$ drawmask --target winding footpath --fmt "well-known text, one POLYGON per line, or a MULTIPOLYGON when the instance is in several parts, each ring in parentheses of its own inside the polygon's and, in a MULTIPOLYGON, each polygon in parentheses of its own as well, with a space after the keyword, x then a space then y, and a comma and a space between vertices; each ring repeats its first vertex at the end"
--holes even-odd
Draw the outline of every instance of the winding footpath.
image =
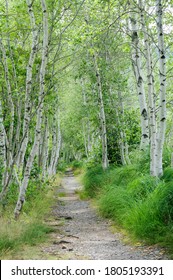
POLYGON ((149 246, 125 244, 123 240, 123 236, 119 232, 113 233, 110 231, 111 223, 107 220, 103 219, 97 215, 96 210, 90 206, 90 201, 81 201, 76 193, 80 186, 70 169, 66 174, 62 181, 61 189, 58 190, 59 194, 58 203, 53 209, 55 220, 63 224, 58 227, 59 229, 53 236, 53 240, 52 244, 49 248, 45 248, 45 252, 56 255, 58 259, 75 260, 79 259, 96 260, 124 260, 128 259, 139 260, 145 259, 150 260, 168 259, 163 250, 154 246, 149 247, 149 246), (66 195, 62 196, 63 192, 66 195))

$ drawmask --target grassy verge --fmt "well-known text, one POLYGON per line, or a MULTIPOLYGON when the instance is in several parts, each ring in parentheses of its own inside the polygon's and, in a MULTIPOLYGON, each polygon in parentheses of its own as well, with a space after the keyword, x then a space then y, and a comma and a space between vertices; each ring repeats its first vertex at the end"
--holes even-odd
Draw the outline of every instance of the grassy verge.
POLYGON ((25 259, 29 259, 34 257, 31 252, 30 247, 40 244, 46 241, 48 237, 48 233, 52 232, 53 228, 45 223, 45 219, 51 216, 51 206, 53 205, 55 189, 59 184, 59 178, 51 182, 41 190, 37 191, 37 196, 33 194, 33 198, 27 200, 24 206, 23 211, 18 221, 14 221, 13 214, 14 204, 9 205, 5 212, 1 211, 0 221, 1 225, 0 230, 0 259, 18 259, 19 253, 24 251, 27 246, 27 251, 30 251, 30 255, 21 256, 25 259))
POLYGON ((102 216, 113 220, 117 225, 126 230, 134 240, 142 241, 149 244, 158 244, 167 248, 173 257, 173 170, 167 167, 165 169, 163 177, 160 179, 149 176, 148 173, 141 169, 136 165, 130 165, 130 166, 115 168, 112 167, 105 171, 99 166, 94 167, 87 170, 83 180, 85 188, 84 192, 87 196, 95 199, 99 210, 102 216))

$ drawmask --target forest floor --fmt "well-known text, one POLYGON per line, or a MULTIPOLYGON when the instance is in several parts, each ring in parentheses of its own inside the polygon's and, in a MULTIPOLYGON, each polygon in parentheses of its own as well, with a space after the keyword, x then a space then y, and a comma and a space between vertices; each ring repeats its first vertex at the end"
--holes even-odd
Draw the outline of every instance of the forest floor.
POLYGON ((100 217, 97 212, 96 208, 92 206, 90 201, 80 200, 77 191, 81 188, 80 185, 70 169, 62 179, 61 186, 58 190, 58 199, 57 204, 53 206, 53 221, 48 219, 47 222, 57 229, 55 232, 51 233, 51 242, 45 246, 42 246, 42 257, 69 260, 85 259, 88 260, 123 260, 130 259, 137 260, 141 259, 150 260, 168 259, 168 258, 163 249, 156 246, 148 246, 138 243, 133 244, 126 235, 115 229, 111 222, 100 217))

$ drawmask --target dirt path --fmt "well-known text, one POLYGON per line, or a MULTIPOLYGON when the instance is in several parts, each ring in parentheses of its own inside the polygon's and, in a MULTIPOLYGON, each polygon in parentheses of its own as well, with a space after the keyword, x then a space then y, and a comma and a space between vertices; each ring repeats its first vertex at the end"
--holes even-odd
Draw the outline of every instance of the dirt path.
POLYGON ((105 220, 98 216, 95 210, 91 207, 89 201, 81 201, 75 193, 75 190, 79 189, 79 184, 76 180, 71 171, 68 171, 62 182, 62 187, 59 191, 60 194, 65 193, 65 197, 59 197, 57 206, 53 210, 56 219, 58 223, 63 220, 64 222, 59 231, 53 234, 53 244, 43 250, 47 253, 53 254, 57 256, 57 259, 75 259, 110 260, 121 259, 119 260, 130 259, 167 259, 162 250, 154 247, 128 245, 123 242, 122 234, 118 233, 112 233, 110 230, 110 225, 109 221, 105 220))

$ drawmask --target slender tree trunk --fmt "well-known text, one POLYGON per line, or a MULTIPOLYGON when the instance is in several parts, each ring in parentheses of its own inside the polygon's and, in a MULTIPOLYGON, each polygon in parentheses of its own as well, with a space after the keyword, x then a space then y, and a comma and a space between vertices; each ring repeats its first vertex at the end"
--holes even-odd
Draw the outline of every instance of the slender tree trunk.
POLYGON ((122 94, 120 90, 118 90, 118 94, 119 108, 121 117, 121 121, 120 122, 119 114, 117 111, 118 115, 119 122, 120 128, 120 134, 121 144, 122 142, 121 147, 123 153, 123 157, 124 165, 132 163, 130 161, 128 150, 128 146, 127 139, 125 131, 124 114, 124 110, 122 94))
POLYGON ((10 109, 11 114, 10 115, 10 125, 8 139, 9 137, 9 151, 12 152, 12 144, 14 128, 14 114, 15 116, 14 109, 14 105, 12 97, 12 92, 10 80, 9 74, 9 70, 7 60, 6 52, 3 44, 1 38, 0 40, 0 47, 2 52, 3 60, 4 64, 5 78, 7 89, 7 95, 8 105, 10 109))
POLYGON ((97 81, 98 91, 98 100, 100 108, 100 114, 101 128, 102 146, 102 163, 103 169, 107 169, 109 164, 108 161, 107 141, 106 123, 105 113, 104 108, 103 98, 102 89, 101 78, 97 62, 97 58, 95 53, 93 57, 97 81))
POLYGON ((45 178, 47 174, 48 157, 49 155, 49 129, 48 120, 47 117, 45 121, 45 125, 44 140, 42 150, 42 170, 43 178, 45 178))
POLYGON ((141 20, 142 28, 144 39, 144 44, 145 50, 144 48, 146 59, 147 74, 148 86, 148 95, 149 113, 149 117, 150 137, 150 174, 153 176, 157 176, 157 170, 156 166, 157 158, 157 144, 156 140, 157 132, 157 126, 155 110, 156 110, 155 102, 154 81, 153 71, 152 60, 151 50, 150 46, 150 42, 147 29, 146 30, 146 25, 144 17, 144 6, 142 0, 139 0, 139 7, 141 20))
POLYGON ((153 176, 157 176, 156 163, 157 165, 157 144, 156 140, 157 132, 157 126, 155 110, 156 110, 155 100, 154 83, 153 69, 152 62, 152 58, 149 38, 144 17, 144 6, 142 0, 139 0, 139 8, 141 20, 143 34, 144 36, 144 44, 145 50, 144 48, 146 59, 147 72, 148 88, 148 97, 149 113, 149 117, 150 137, 150 174, 153 176))
POLYGON ((81 83, 83 98, 83 102, 85 110, 86 116, 86 117, 83 121, 82 123, 83 125, 84 144, 85 148, 85 152, 87 159, 91 150, 91 136, 90 125, 89 110, 87 96, 86 94, 84 81, 85 80, 81 79, 81 83))
POLYGON ((2 199, 3 193, 4 177, 4 173, 7 165, 6 160, 6 153, 5 136, 5 130, 3 120, 2 105, 0 100, 0 165, 1 171, 0 169, 1 176, 1 180, 2 190, 0 196, 0 200, 2 199))
POLYGON ((53 175, 57 174, 56 173, 56 171, 60 155, 61 143, 61 133, 60 120, 59 113, 58 115, 58 120, 57 133, 57 137, 56 150, 55 157, 53 165, 53 175))
POLYGON ((55 160, 56 154, 56 145, 57 141, 56 126, 56 119, 55 115, 53 119, 52 130, 52 147, 51 151, 50 162, 49 166, 48 171, 49 176, 52 176, 53 172, 53 165, 55 160))
POLYGON ((42 59, 40 71, 40 78, 39 85, 40 83, 39 100, 39 104, 37 116, 37 120, 36 125, 34 142, 29 156, 27 162, 24 173, 24 177, 21 185, 17 203, 15 209, 14 213, 16 218, 18 217, 22 209, 23 204, 25 200, 25 197, 28 184, 31 171, 33 165, 34 159, 38 151, 41 134, 41 129, 43 114, 43 107, 45 88, 45 73, 47 64, 48 48, 48 17, 46 4, 45 0, 41 0, 41 4, 43 16, 43 40, 42 59))
POLYGON ((156 6, 157 26, 158 41, 159 59, 159 71, 160 91, 159 112, 158 132, 157 137, 157 176, 162 176, 163 172, 163 165, 162 161, 163 153, 163 147, 165 138, 166 124, 166 53, 164 43, 163 18, 162 20, 163 9, 162 6, 162 1, 160 0, 156 0, 156 6))
POLYGON ((148 117, 147 106, 145 93, 142 66, 142 62, 140 48, 139 44, 138 29, 138 25, 135 16, 131 16, 130 19, 132 31, 132 63, 135 77, 137 85, 139 102, 140 107, 141 119, 141 132, 142 130, 141 141, 140 146, 141 150, 145 150, 149 145, 149 136, 148 117))
POLYGON ((19 153, 17 161, 17 167, 19 168, 20 166, 23 167, 24 159, 28 143, 29 137, 29 127, 31 111, 31 97, 32 85, 33 81, 32 80, 34 63, 37 51, 38 37, 38 32, 36 27, 35 18, 32 6, 34 2, 30 0, 26 0, 27 5, 28 7, 28 11, 30 18, 31 25, 32 31, 32 45, 29 60, 27 67, 26 80, 26 85, 25 104, 24 120, 23 125, 23 139, 19 153))

